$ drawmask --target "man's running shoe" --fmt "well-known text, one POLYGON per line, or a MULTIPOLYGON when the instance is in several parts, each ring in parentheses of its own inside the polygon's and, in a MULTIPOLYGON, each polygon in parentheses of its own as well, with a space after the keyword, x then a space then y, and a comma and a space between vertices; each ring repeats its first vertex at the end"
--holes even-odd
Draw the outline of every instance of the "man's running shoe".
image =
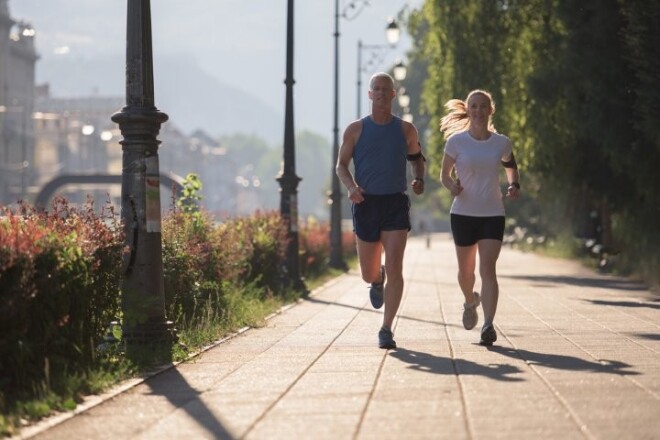
POLYGON ((483 327, 481 333, 481 339, 480 344, 486 346, 492 346, 497 339, 497 334, 492 323, 483 327))
POLYGON ((396 349, 396 343, 393 338, 393 334, 389 329, 381 328, 378 334, 379 348, 386 349, 396 349))
POLYGON ((383 296, 385 280, 386 278, 385 267, 381 264, 381 282, 377 283, 372 283, 370 289, 370 298, 372 306, 376 309, 380 309, 383 305, 383 296))

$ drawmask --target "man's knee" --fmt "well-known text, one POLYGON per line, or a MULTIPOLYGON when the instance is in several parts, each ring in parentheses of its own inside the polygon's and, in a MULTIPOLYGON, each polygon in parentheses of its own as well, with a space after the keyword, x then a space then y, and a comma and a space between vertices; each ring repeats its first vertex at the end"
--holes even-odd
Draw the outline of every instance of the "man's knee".
POLYGON ((370 271, 365 271, 363 270, 361 274, 362 276, 363 281, 370 283, 374 282, 374 277, 372 276, 370 271))
POLYGON ((360 261, 360 269, 362 278, 366 283, 379 282, 380 280, 381 264, 380 255, 374 254, 367 257, 365 255, 361 256, 360 261))
POLYGON ((377 283, 381 281, 380 269, 380 265, 378 269, 379 270, 373 270, 369 268, 362 268, 361 272, 362 278, 365 282, 369 283, 373 283, 375 282, 377 283))

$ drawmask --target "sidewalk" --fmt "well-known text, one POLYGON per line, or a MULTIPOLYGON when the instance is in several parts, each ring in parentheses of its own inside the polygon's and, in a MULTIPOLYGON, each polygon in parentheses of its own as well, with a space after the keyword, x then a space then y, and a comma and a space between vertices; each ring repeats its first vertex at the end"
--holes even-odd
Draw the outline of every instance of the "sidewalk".
POLYGON ((472 332, 462 329, 462 295, 458 292, 453 244, 447 234, 437 234, 428 249, 423 238, 411 238, 406 252, 404 297, 394 331, 399 349, 387 351, 376 348, 382 311, 370 308, 367 286, 356 272, 347 273, 311 293, 311 297, 271 318, 263 328, 252 329, 209 350, 187 363, 178 365, 36 435, 36 439, 190 439, 213 438, 286 439, 660 439, 660 299, 640 285, 621 279, 599 275, 574 263, 503 249, 499 264, 500 300, 496 323, 499 339, 492 348, 478 346, 480 323, 472 332))

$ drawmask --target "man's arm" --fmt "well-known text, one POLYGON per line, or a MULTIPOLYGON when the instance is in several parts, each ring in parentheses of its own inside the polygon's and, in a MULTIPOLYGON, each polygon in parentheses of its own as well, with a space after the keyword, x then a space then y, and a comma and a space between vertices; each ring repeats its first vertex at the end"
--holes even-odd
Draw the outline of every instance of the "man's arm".
POLYGON ((340 180, 348 190, 348 196, 351 201, 358 203, 364 200, 362 192, 349 169, 349 165, 352 159, 354 148, 362 128, 361 121, 353 121, 344 131, 342 143, 339 149, 336 167, 336 174, 340 180))
POLYGON ((412 124, 404 121, 404 133, 406 137, 407 149, 407 158, 410 163, 413 179, 411 186, 414 193, 418 195, 424 193, 425 158, 422 152, 421 144, 419 140, 417 128, 412 124))

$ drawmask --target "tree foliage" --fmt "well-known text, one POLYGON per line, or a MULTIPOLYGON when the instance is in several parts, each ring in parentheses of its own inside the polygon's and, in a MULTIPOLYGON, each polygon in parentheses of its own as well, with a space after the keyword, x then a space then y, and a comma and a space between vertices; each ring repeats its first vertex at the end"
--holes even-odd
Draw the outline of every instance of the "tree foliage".
POLYGON ((660 19, 660 2, 636 0, 499 0, 485 2, 481 0, 442 1, 428 0, 408 24, 416 44, 409 59, 427 71, 421 89, 420 111, 429 120, 428 142, 432 159, 431 173, 437 174, 445 143, 437 127, 445 112, 444 103, 453 98, 464 98, 471 89, 489 89, 496 102, 495 127, 511 138, 520 164, 526 192, 541 211, 542 227, 550 234, 566 228, 579 236, 592 235, 590 215, 602 221, 599 239, 606 245, 620 247, 632 262, 640 251, 649 257, 651 272, 657 272, 660 236, 657 220, 660 216, 660 175, 654 169, 660 158, 660 135, 657 122, 660 92, 655 84, 660 74, 660 32, 657 25, 660 19))

